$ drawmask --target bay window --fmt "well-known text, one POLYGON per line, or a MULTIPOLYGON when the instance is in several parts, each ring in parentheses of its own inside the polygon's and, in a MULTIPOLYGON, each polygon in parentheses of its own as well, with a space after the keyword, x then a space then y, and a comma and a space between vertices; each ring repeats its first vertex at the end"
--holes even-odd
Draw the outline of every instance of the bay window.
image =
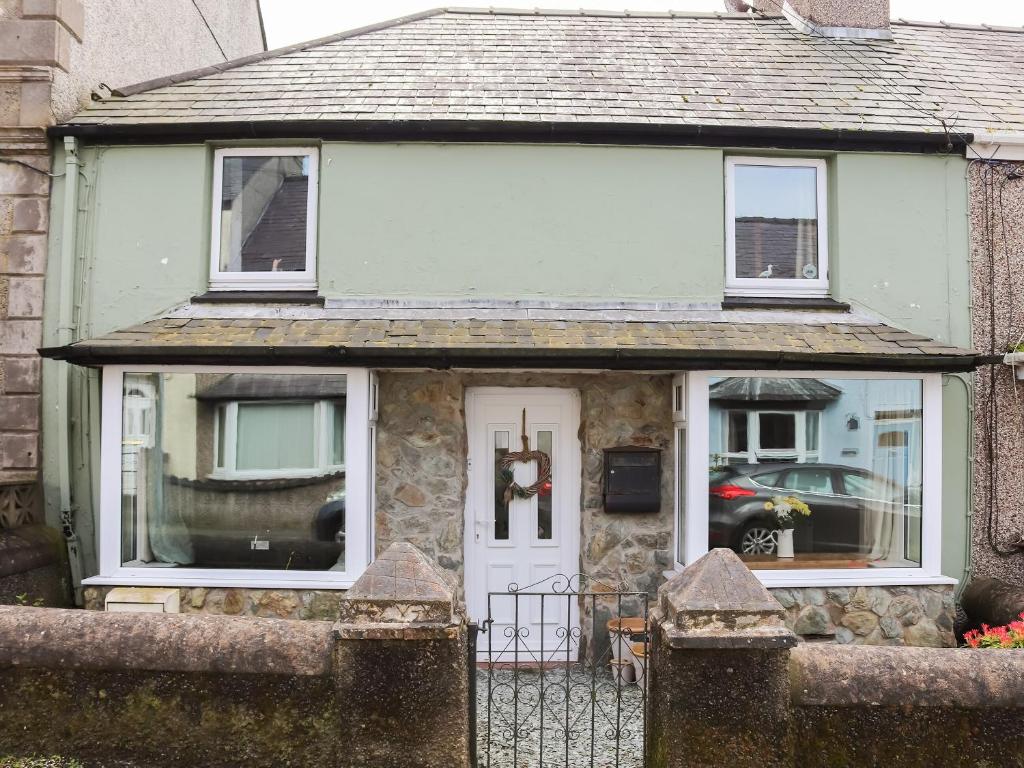
POLYGON ((940 374, 756 372, 698 372, 687 375, 688 424, 678 470, 687 476, 686 489, 679 492, 679 563, 685 565, 715 547, 731 548, 769 585, 910 582, 906 579, 941 580, 939 557, 941 505, 941 378, 940 374), (796 515, 794 522, 781 518, 773 507, 794 498, 810 507, 810 515, 796 515), (795 557, 780 557, 777 547, 779 529, 792 526, 795 557))
POLYGON ((347 370, 154 366, 109 366, 104 369, 101 473, 100 574, 90 583, 275 586, 347 586, 363 571, 370 555, 370 376, 366 370, 347 370))

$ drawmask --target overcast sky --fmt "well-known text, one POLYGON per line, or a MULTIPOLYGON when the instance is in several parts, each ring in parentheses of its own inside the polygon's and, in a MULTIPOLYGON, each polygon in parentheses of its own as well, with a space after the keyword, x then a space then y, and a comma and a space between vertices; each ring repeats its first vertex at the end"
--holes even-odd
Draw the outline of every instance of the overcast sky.
MULTIPOLYGON (((261 0, 268 44, 272 48, 312 39, 442 5, 442 1, 422 0, 261 0)), ((1024 26, 1024 2, 1020 0, 891 0, 892 17, 905 19, 1024 26)), ((476 2, 450 3, 450 5, 513 7, 573 8, 581 6, 592 9, 678 11, 714 11, 724 9, 724 0, 584 0, 576 3, 553 0, 494 0, 493 3, 476 2)))

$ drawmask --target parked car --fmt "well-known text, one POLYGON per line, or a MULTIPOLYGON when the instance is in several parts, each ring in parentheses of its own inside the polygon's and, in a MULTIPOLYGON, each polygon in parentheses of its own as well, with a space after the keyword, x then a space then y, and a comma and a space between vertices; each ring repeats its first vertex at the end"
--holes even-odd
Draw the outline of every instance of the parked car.
POLYGON ((765 503, 777 495, 795 495, 811 507, 812 516, 800 520, 794 533, 796 551, 823 553, 864 552, 871 548, 864 535, 864 513, 870 509, 887 509, 919 516, 921 507, 907 502, 903 487, 861 468, 828 464, 761 463, 728 465, 711 470, 709 481, 709 535, 711 546, 728 547, 742 554, 773 554, 776 548, 774 515, 765 509, 765 503))

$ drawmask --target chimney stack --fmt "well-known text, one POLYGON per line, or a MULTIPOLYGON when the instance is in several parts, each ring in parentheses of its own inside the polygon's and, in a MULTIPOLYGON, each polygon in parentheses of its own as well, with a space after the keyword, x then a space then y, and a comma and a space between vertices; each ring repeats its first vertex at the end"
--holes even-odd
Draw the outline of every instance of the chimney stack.
MULTIPOLYGON (((784 15, 794 27, 805 34, 835 38, 891 39, 890 22, 890 0, 749 0, 749 4, 756 10, 769 15, 784 15)), ((726 0, 726 7, 732 10, 746 4, 739 0, 726 0)))

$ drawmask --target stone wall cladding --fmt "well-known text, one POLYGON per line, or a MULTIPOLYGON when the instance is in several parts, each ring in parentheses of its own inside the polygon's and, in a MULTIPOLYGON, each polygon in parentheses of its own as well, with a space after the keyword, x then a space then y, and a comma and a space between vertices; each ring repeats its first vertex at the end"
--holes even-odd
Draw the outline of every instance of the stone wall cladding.
MULTIPOLYGON (((335 621, 339 619, 341 606, 345 594, 345 590, 311 590, 191 587, 179 589, 181 613, 193 614, 243 616, 267 618, 335 621)), ((84 607, 88 610, 104 610, 104 601, 107 593, 116 587, 110 586, 86 587, 83 592, 84 607)))
POLYGON ((772 596, 786 609, 786 625, 796 634, 805 638, 830 639, 841 644, 902 646, 950 647, 955 645, 953 627, 955 616, 954 586, 950 585, 930 586, 840 587, 771 589, 772 596))
MULTIPOLYGON (((980 367, 974 376, 974 490, 971 539, 972 575, 997 577, 1015 584, 1024 584, 1024 550, 1012 547, 1024 534, 1024 416, 1017 397, 1021 382, 1015 382, 1012 367, 998 364, 980 367)), ((969 169, 969 203, 971 242, 973 346, 982 353, 1000 355, 1019 343, 1024 333, 1024 293, 1020 289, 1020 276, 1024 269, 1024 180, 1013 177, 1010 172, 1024 172, 1024 163, 994 165, 972 163, 969 169)))
POLYGON ((377 436, 377 552, 393 541, 408 540, 460 577, 463 569, 463 535, 466 479, 465 389, 478 386, 557 387, 576 389, 581 395, 582 488, 581 571, 591 577, 633 591, 653 593, 663 580, 661 573, 672 566, 673 484, 670 376, 617 373, 583 374, 535 373, 382 373, 380 377, 380 413, 377 436), (655 514, 609 515, 603 511, 603 449, 618 446, 647 446, 662 449, 662 509, 655 514))

